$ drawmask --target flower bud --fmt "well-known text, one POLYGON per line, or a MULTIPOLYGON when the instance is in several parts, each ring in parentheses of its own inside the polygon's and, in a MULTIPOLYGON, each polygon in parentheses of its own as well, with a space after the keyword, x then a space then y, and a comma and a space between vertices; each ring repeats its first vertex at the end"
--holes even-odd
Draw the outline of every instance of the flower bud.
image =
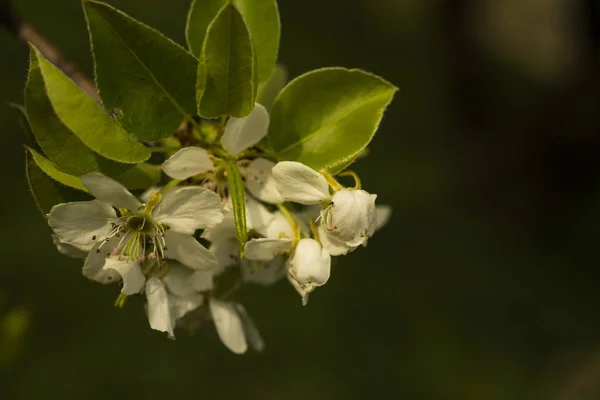
POLYGON ((322 222, 332 237, 336 237, 351 247, 355 247, 362 244, 374 233, 376 225, 376 215, 375 200, 377 196, 362 190, 345 189, 339 191, 335 194, 329 207, 323 213, 322 218, 322 222))
POLYGON ((324 285, 328 280, 330 276, 331 257, 328 252, 323 249, 320 243, 313 239, 306 238, 299 241, 295 250, 291 258, 288 263, 288 277, 290 281, 302 297, 304 306, 306 304, 308 295, 317 287, 324 285))

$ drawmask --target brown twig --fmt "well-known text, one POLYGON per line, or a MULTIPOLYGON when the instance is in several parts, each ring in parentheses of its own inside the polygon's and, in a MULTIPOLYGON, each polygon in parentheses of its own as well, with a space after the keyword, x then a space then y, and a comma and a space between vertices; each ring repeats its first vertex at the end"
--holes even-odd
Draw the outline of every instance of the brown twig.
POLYGON ((24 21, 12 6, 11 0, 0 0, 0 25, 3 26, 17 38, 27 44, 31 42, 46 58, 60 69, 84 90, 97 101, 100 102, 96 87, 93 82, 80 72, 74 64, 68 61, 58 49, 50 43, 29 24, 24 21))

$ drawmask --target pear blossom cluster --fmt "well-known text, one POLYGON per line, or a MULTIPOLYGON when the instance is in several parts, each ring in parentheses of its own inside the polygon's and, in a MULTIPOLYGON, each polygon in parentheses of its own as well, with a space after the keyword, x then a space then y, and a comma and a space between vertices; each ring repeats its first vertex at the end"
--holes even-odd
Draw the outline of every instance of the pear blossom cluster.
POLYGON ((374 233, 386 223, 391 212, 389 207, 376 205, 377 196, 362 189, 360 180, 354 172, 347 170, 337 175, 353 178, 354 186, 346 188, 332 175, 295 161, 277 161, 260 144, 266 136, 269 125, 269 114, 262 105, 258 104, 246 118, 230 118, 224 121, 213 142, 184 143, 162 163, 163 185, 150 187, 136 196, 115 180, 97 172, 85 175, 80 179, 94 200, 57 204, 47 216, 57 250, 66 255, 83 260, 83 275, 93 281, 107 285, 117 285, 120 289, 115 305, 122 307, 129 296, 144 296, 145 310, 151 328, 175 338, 175 327, 193 328, 212 321, 223 344, 236 354, 245 353, 249 347, 260 352, 265 346, 257 328, 244 307, 235 300, 235 293, 245 284, 269 286, 286 279, 299 295, 303 305, 307 305, 310 295, 330 279, 333 257, 343 256, 367 244, 374 233), (225 159, 235 160, 244 184, 247 241, 240 244, 233 201, 224 166, 225 159))

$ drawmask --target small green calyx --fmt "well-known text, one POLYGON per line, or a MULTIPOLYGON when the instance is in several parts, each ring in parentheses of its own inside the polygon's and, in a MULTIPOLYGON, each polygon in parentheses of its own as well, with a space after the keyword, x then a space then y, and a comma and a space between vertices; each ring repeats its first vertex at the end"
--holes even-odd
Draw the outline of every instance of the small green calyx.
POLYGON ((150 215, 144 211, 132 216, 127 220, 127 226, 130 230, 135 231, 142 233, 152 233, 157 231, 157 227, 156 227, 154 222, 152 222, 150 215))

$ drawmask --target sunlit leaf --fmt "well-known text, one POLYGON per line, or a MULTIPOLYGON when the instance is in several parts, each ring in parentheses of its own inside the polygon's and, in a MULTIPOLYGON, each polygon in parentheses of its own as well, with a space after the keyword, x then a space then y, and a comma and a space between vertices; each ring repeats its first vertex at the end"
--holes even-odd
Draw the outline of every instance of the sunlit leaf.
POLYGON ((268 136, 270 145, 280 160, 298 161, 318 170, 325 169, 333 173, 340 171, 352 162, 370 142, 378 127, 385 109, 391 101, 397 89, 390 83, 372 74, 363 71, 340 68, 327 68, 310 72, 299 77, 286 86, 276 99, 271 112, 271 123, 268 136))
POLYGON ((65 126, 82 141, 85 145, 99 154, 111 160, 126 163, 136 163, 144 161, 150 157, 150 151, 134 137, 127 132, 91 97, 61 71, 51 63, 32 45, 45 84, 48 97, 56 113, 65 126))

